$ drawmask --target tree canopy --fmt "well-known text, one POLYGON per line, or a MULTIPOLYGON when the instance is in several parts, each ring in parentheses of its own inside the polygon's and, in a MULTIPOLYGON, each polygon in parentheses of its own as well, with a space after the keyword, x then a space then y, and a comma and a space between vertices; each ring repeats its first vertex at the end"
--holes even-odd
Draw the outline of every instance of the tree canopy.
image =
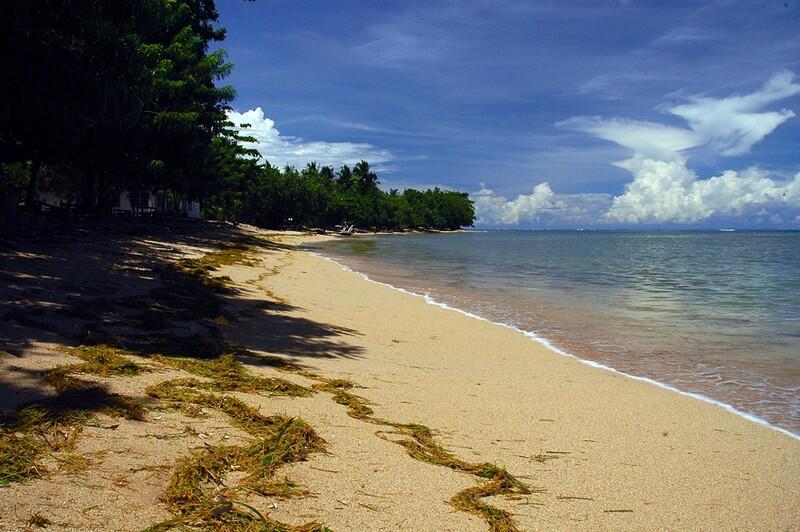
POLYGON ((277 168, 259 160, 243 135, 226 120, 235 89, 222 83, 232 68, 223 49, 211 50, 211 44, 224 39, 225 31, 218 23, 219 16, 213 0, 45 0, 28 1, 0 0, 0 44, 4 51, 0 89, 0 194, 23 195, 30 207, 38 191, 51 190, 87 212, 108 212, 121 191, 140 192, 167 191, 177 196, 202 200, 204 216, 277 227, 289 224, 326 227, 347 221, 358 226, 395 229, 414 227, 454 228, 473 223, 472 205, 465 194, 440 190, 385 192, 379 189, 379 177, 366 161, 336 170, 310 162, 303 170, 277 168))
POLYGON ((204 203, 204 214, 210 218, 225 219, 273 228, 296 226, 327 228, 339 224, 353 224, 358 227, 369 229, 398 230, 424 228, 451 230, 473 224, 474 209, 471 201, 466 193, 441 190, 437 188, 421 191, 407 188, 401 195, 396 191, 385 192, 378 187, 378 176, 370 170, 367 161, 360 161, 353 169, 344 164, 337 173, 330 167, 321 167, 311 162, 301 172, 290 166, 282 170, 268 164, 257 165, 238 159, 240 166, 234 177, 221 189, 221 193, 208 197, 204 203))
POLYGON ((0 102, 0 161, 7 164, 30 164, 32 171, 28 196, 39 186, 36 173, 45 164, 51 173, 69 177, 62 193, 74 196, 85 210, 106 208, 112 195, 120 189, 143 189, 157 187, 198 197, 208 192, 210 159, 216 136, 224 135, 227 106, 235 98, 232 86, 216 86, 231 70, 223 51, 209 53, 209 43, 224 39, 224 31, 215 25, 218 15, 212 0, 133 0, 122 2, 111 0, 39 0, 28 2, 2 0, 3 17, 0 39, 4 50, 4 74, 0 81, 3 98, 0 102))

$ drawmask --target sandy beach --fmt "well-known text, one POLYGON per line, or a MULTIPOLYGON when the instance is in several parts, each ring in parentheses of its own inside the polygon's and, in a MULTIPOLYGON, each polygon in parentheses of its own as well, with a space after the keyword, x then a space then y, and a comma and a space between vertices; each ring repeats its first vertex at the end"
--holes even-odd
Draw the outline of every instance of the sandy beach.
POLYGON ((4 3, 0 120, 0 532, 29 530, 113 532, 572 531, 800 531, 800 91, 800 1, 752 2, 316 2, 177 0, 59 2, 43 0, 4 3))
MULTIPOLYGON (((529 493, 513 492, 480 500, 508 513, 520 530, 800 530, 800 441, 709 404, 562 356, 513 330, 426 303, 424 299, 367 280, 322 257, 297 249, 299 243, 320 237, 291 233, 269 233, 242 229, 272 244, 250 247, 247 258, 209 271, 211 277, 227 276, 233 291, 226 297, 226 313, 240 317, 214 324, 224 339, 245 349, 241 362, 255 376, 284 379, 308 388, 324 379, 346 379, 358 386, 350 390, 373 409, 368 421, 352 416, 326 388, 306 397, 272 396, 234 391, 229 393, 263 414, 302 418, 327 444, 327 450, 281 467, 278 474, 302 485, 312 496, 281 498, 251 494, 246 501, 266 516, 292 526, 315 521, 337 530, 487 530, 490 526, 480 515, 457 509, 450 500, 459 493, 487 481, 458 469, 416 459, 402 441, 409 441, 399 424, 420 424, 432 429, 436 442, 462 462, 497 464, 526 485, 529 493), (288 373, 263 360, 290 362, 303 370, 288 373), (241 309, 258 307, 264 312, 248 314, 241 309)), ((0 487, 0 529, 22 528, 36 512, 47 518, 52 529, 138 530, 171 517, 162 500, 176 460, 203 446, 246 441, 247 435, 213 412, 201 419, 151 404, 143 420, 101 421, 82 428, 76 449, 97 465, 78 475, 56 474, 0 487)), ((7 410, 52 392, 36 379, 36 373, 77 359, 57 349, 59 345, 76 345, 53 332, 33 336, 21 319, 4 321, 0 367, 7 410)), ((147 386, 186 374, 177 367, 163 367, 136 377, 80 376, 106 385, 115 392, 145 398, 147 386)), ((215 246, 163 235, 140 239, 140 244, 166 260, 202 256, 215 246)), ((11 272, 11 258, 3 266, 10 285, 34 282, 11 272)), ((145 354, 135 353, 131 360, 154 364, 145 354)), ((51 267, 40 263, 39 278, 51 267)))
MULTIPOLYGON (((800 442, 731 414, 721 408, 615 374, 590 367, 550 351, 519 333, 431 305, 422 299, 369 282, 329 261, 301 252, 292 252, 282 275, 269 279, 273 290, 302 307, 302 316, 354 330, 344 341, 359 348, 359 355, 319 358, 313 362, 321 371, 353 378, 368 387, 361 392, 386 416, 438 428, 448 444, 470 458, 502 464, 517 475, 528 475, 547 492, 532 498, 544 506, 511 506, 523 528, 652 529, 789 529, 800 526, 800 442), (549 455, 544 464, 530 458, 541 454, 549 455)), ((464 530, 470 521, 454 514, 439 526, 464 530)), ((420 485, 432 485, 429 475, 417 479, 420 485)), ((454 474, 452 492, 463 486, 454 474)), ((440 479, 445 472, 435 469, 428 474, 440 479)))

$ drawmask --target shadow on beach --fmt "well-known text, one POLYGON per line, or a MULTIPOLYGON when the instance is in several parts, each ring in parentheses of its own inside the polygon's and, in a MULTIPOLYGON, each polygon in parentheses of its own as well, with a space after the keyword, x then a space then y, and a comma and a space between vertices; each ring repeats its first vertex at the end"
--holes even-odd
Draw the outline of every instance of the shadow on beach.
MULTIPOLYGON (((361 349, 342 340, 359 332, 291 314, 299 309, 289 303, 263 298, 244 297, 242 290, 225 282, 209 282, 209 277, 182 265, 186 258, 237 245, 254 245, 270 253, 290 248, 285 245, 251 237, 231 225, 178 219, 151 221, 125 220, 60 220, 39 216, 23 217, 2 223, 0 234, 0 403, 4 411, 52 395, 52 390, 21 359, 34 356, 46 358, 54 352, 41 344, 76 345, 104 345, 144 356, 155 354, 208 359, 223 354, 233 341, 250 350, 278 356, 301 366, 304 359, 360 356, 361 349)), ((272 364, 270 357, 264 357, 262 364, 272 364)), ((247 362, 258 364, 260 359, 255 357, 247 362)))

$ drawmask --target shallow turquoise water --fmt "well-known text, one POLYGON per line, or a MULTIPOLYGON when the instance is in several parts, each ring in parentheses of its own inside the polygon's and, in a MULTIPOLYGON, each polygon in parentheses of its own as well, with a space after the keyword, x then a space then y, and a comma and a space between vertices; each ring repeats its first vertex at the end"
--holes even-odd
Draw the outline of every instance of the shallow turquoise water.
POLYGON ((428 295, 441 302, 538 334, 563 350, 631 374, 652 378, 686 391, 704 394, 800 434, 800 232, 493 231, 476 233, 401 235, 340 239, 315 246, 317 250, 377 280, 428 295))

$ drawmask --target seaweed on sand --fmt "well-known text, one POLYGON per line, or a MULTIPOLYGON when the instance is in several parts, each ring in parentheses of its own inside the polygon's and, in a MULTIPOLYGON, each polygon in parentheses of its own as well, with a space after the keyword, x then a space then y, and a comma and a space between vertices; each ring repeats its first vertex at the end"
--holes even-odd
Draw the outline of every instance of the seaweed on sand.
POLYGON ((308 495, 307 491, 287 478, 278 478, 277 471, 285 464, 306 460, 309 454, 325 451, 326 443, 302 420, 279 415, 265 416, 237 398, 207 392, 243 392, 270 395, 307 396, 313 394, 312 390, 278 378, 267 378, 253 375, 236 358, 237 348, 227 345, 227 353, 217 358, 204 360, 158 356, 151 357, 163 365, 185 371, 198 377, 172 379, 148 387, 146 393, 167 405, 189 414, 196 414, 206 409, 213 409, 227 416, 231 424, 255 438, 245 446, 218 445, 205 447, 180 460, 162 499, 175 517, 154 526, 150 530, 164 530, 177 527, 192 526, 210 530, 285 530, 312 531, 325 529, 313 522, 299 527, 291 527, 270 518, 239 499, 242 494, 252 493, 264 496, 287 497, 308 495), (233 471, 243 472, 244 476, 232 487, 226 486, 226 476, 233 471))
POLYGON ((0 434, 0 486, 13 482, 19 482, 30 478, 42 476, 44 469, 38 462, 45 452, 46 444, 40 439, 24 434, 16 434, 2 430, 0 434))
POLYGON ((373 424, 387 427, 392 430, 377 432, 377 436, 402 446, 411 457, 420 461, 449 468, 475 476, 483 482, 477 486, 465 489, 453 496, 449 502, 456 509, 474 514, 484 519, 493 532, 513 532, 518 530, 510 512, 498 508, 485 503, 482 499, 499 495, 510 497, 542 492, 540 488, 533 488, 515 477, 502 468, 490 463, 473 463, 462 460, 437 442, 431 429, 423 425, 410 423, 400 423, 377 417, 366 399, 349 392, 356 385, 348 380, 327 378, 287 363, 277 369, 287 372, 296 373, 318 382, 311 387, 330 393, 334 401, 347 407, 348 416, 373 424), (399 436, 393 439, 390 435, 399 436))
MULTIPOLYGON (((238 489, 267 495, 302 493, 302 489, 286 480, 275 480, 275 470, 282 464, 304 459, 307 453, 324 450, 324 444, 302 421, 275 417, 265 418, 237 400, 205 393, 200 390, 307 395, 309 389, 293 385, 276 386, 276 380, 251 376, 235 358, 235 354, 253 354, 240 349, 216 359, 203 361, 158 358, 163 363, 183 370, 208 380, 184 379, 163 383, 147 392, 154 396, 172 400, 178 408, 201 407, 214 408, 228 415, 233 424, 256 436, 269 433, 246 448, 210 447, 186 459, 178 469, 164 498, 176 515, 175 519, 157 526, 168 527, 191 524, 218 529, 239 530, 286 530, 285 526, 266 518, 254 509, 231 498, 238 489), (234 489, 222 488, 213 498, 204 485, 210 484, 221 489, 225 473, 234 467, 242 467, 248 474, 234 489)), ((475 476, 482 483, 457 493, 449 502, 454 508, 477 515, 485 520, 493 532, 512 532, 518 530, 510 513, 484 502, 485 498, 501 495, 511 497, 541 491, 526 484, 494 464, 465 462, 437 442, 431 429, 423 425, 393 422, 376 416, 368 401, 350 391, 357 385, 349 381, 324 377, 294 365, 272 360, 277 369, 301 375, 317 382, 311 388, 330 393, 334 401, 347 407, 348 416, 390 429, 378 432, 379 436, 404 447, 412 458, 475 476)), ((226 279, 207 275, 223 261, 241 261, 246 255, 246 248, 231 248, 180 264, 181 270, 203 278, 207 285, 215 288, 225 286, 226 279)), ((309 524, 311 530, 318 529, 319 525, 309 524)))
POLYGON ((56 369, 72 373, 81 373, 92 374, 105 377, 110 376, 134 376, 146 372, 147 368, 128 358, 136 354, 126 350, 104 344, 84 345, 72 348, 65 348, 61 350, 68 354, 82 359, 85 363, 62 366, 56 369))
POLYGON ((203 360, 158 356, 152 357, 157 361, 167 366, 179 369, 210 380, 203 382, 196 382, 192 386, 218 392, 235 391, 253 393, 266 393, 276 395, 301 396, 308 396, 312 394, 312 390, 282 379, 255 376, 248 372, 240 362, 236 360, 235 355, 236 351, 229 348, 228 352, 215 359, 203 360))
POLYGON ((177 269, 198 279, 210 287, 219 288, 226 286, 232 282, 228 276, 211 276, 210 273, 226 265, 239 264, 255 267, 260 264, 250 256, 254 247, 250 239, 243 239, 237 242, 229 243, 198 258, 182 259, 176 263, 177 269))
POLYGON ((51 398, 31 404, 12 413, 0 416, 0 485, 42 476, 47 470, 39 461, 50 452, 69 451, 74 448, 76 438, 95 413, 141 421, 144 417, 144 403, 136 398, 110 393, 102 386, 70 377, 64 369, 49 373, 58 394, 51 398))
MULTIPOLYGON (((184 526, 194 526, 206 530, 229 530, 308 531, 325 530, 320 524, 311 523, 298 527, 292 527, 271 519, 237 498, 242 493, 278 496, 294 496, 306 494, 305 490, 289 480, 276 478, 276 471, 285 464, 306 460, 309 454, 325 451, 326 442, 321 438, 302 420, 279 415, 264 416, 238 399, 204 392, 197 379, 173 379, 147 388, 148 394, 183 410, 190 406, 214 409, 226 415, 234 425, 256 438, 246 446, 210 446, 195 452, 180 461, 162 498, 175 517, 150 528, 150 530, 164 530, 184 526), (244 472, 246 476, 233 487, 225 486, 226 475, 234 470, 244 472)), ((217 388, 228 386, 222 383, 233 378, 229 373, 221 372, 224 376, 217 388)), ((249 379, 244 370, 236 370, 243 380, 249 379)), ((207 376, 219 373, 206 367, 207 376)))
POLYGON ((66 472, 78 472, 86 462, 83 458, 70 452, 74 447, 77 436, 95 413, 135 420, 144 420, 145 407, 143 401, 136 398, 108 392, 102 385, 72 377, 74 373, 94 374, 102 376, 117 375, 137 375, 147 369, 125 356, 131 353, 104 345, 64 348, 68 354, 84 359, 83 363, 59 366, 43 373, 43 379, 53 387, 58 394, 50 398, 30 404, 14 412, 0 416, 0 485, 42 476, 47 470, 40 462, 47 453, 64 451, 63 456, 55 456, 66 472))

